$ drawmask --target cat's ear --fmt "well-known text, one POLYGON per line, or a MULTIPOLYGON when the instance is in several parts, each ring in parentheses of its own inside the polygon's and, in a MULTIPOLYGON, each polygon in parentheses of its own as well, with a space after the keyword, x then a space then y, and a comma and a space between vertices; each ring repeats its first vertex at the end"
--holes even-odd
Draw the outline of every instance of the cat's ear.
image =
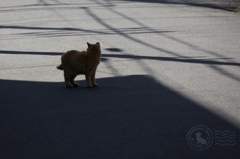
POLYGON ((90 48, 91 44, 87 42, 88 48, 90 48))
POLYGON ((100 45, 100 43, 98 42, 95 44, 100 45))

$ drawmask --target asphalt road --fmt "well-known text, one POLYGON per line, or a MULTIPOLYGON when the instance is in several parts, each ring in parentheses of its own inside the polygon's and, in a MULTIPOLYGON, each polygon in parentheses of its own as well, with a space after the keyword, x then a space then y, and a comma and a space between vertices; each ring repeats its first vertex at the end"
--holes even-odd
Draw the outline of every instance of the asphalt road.
POLYGON ((110 1, 100 0, 72 0, 67 2, 62 0, 33 0, 12 1, 2 0, 0 8, 0 159, 84 159, 110 158, 133 159, 158 159, 162 158, 191 159, 213 158, 224 159, 240 159, 240 44, 240 15, 224 6, 224 3, 216 2, 182 0, 153 0, 149 1, 141 0, 110 1), (98 88, 86 88, 84 76, 76 77, 80 87, 68 89, 64 87, 63 72, 56 69, 62 54, 70 49, 86 50, 87 46, 86 42, 95 43, 100 41, 102 52, 102 59, 97 71, 97 78, 98 88))

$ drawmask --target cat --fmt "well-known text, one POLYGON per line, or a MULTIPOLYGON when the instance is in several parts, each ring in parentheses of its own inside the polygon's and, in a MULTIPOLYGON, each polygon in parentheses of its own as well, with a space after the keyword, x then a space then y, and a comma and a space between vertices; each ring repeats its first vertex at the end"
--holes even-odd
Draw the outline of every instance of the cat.
POLYGON ((91 44, 87 42, 88 47, 87 51, 83 51, 81 52, 76 50, 72 50, 67 52, 62 55, 61 60, 61 64, 56 68, 64 71, 64 75, 65 83, 67 88, 76 87, 80 86, 79 85, 79 84, 74 81, 77 75, 84 74, 86 79, 86 84, 88 88, 92 87, 97 87, 98 85, 95 81, 95 77, 97 66, 98 66, 100 62, 101 52, 100 43, 98 42, 95 44, 91 44))

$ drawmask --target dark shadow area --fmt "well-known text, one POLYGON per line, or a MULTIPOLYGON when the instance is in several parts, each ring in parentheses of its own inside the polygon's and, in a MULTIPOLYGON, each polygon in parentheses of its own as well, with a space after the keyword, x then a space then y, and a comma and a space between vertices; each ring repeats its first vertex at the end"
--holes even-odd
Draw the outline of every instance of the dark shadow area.
POLYGON ((202 7, 214 9, 218 9, 228 11, 232 11, 236 12, 235 10, 240 4, 240 2, 238 0, 232 1, 234 0, 220 0, 216 1, 202 0, 196 0, 198 1, 190 0, 122 0, 125 1, 141 2, 148 3, 159 3, 172 4, 187 5, 197 7, 202 7))
POLYGON ((1 101, 0 112, 1 129, 0 136, 0 158, 4 159, 43 158, 110 158, 135 158, 139 159, 154 158, 193 158, 197 159, 208 158, 217 158, 221 159, 225 158, 238 159, 240 156, 239 148, 240 131, 236 128, 221 118, 204 109, 202 105, 188 99, 180 94, 156 81, 151 77, 140 75, 131 76, 97 79, 100 87, 89 89, 85 88, 85 81, 79 81, 80 87, 76 88, 66 89, 63 82, 58 83, 50 82, 43 82, 0 80, 1 101), (213 131, 217 130, 224 131, 226 130, 235 132, 237 145, 233 146, 221 146, 212 144, 207 150, 199 152, 190 148, 186 140, 188 131, 195 125, 205 125, 213 131))

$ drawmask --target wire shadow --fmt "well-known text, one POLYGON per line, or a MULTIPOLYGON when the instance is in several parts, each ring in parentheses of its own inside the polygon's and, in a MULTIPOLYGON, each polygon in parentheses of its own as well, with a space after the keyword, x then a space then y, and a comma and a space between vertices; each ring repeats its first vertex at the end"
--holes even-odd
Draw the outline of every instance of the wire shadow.
MULTIPOLYGON (((88 8, 87 7, 83 7, 80 9, 84 9, 88 15, 89 14, 94 19, 102 25, 109 29, 114 31, 118 34, 126 38, 135 42, 143 45, 152 49, 154 49, 166 54, 175 56, 178 58, 187 58, 189 57, 183 56, 175 52, 170 51, 148 43, 144 41, 138 39, 134 37, 129 35, 122 32, 116 28, 113 27, 105 22, 95 14, 88 8)), ((190 47, 195 50, 206 52, 208 54, 210 54, 216 56, 221 59, 231 59, 215 52, 200 48, 197 46, 173 37, 166 35, 161 35, 172 40, 190 47)), ((145 27, 147 31, 148 30, 152 30, 153 29, 140 22, 122 13, 115 11, 110 7, 107 7, 108 10, 125 18, 131 21, 132 21, 142 27, 145 27)), ((240 81, 240 78, 235 75, 231 73, 226 70, 221 69, 216 67, 208 67, 211 69, 222 75, 227 76, 232 79, 238 81, 240 81)), ((103 4, 96 0, 93 1, 102 6, 102 7, 106 7, 103 4)), ((225 63, 236 63, 228 60, 229 61, 225 63)))
MULTIPOLYGON (((155 60, 173 62, 180 62, 187 63, 200 64, 217 65, 236 66, 240 66, 240 63, 235 62, 231 62, 219 61, 208 59, 199 59, 196 57, 170 57, 152 56, 143 56, 127 54, 102 54, 101 56, 104 62, 108 58, 121 58, 125 59, 142 60, 155 60)), ((56 56, 60 56, 65 52, 47 52, 29 51, 14 51, 4 50, 0 50, 0 54, 9 54, 30 55, 45 55, 56 56)), ((105 50, 113 52, 122 52, 123 50, 119 48, 106 48, 105 50)), ((214 59, 219 59, 221 60, 223 58, 216 58, 214 59)))
POLYGON ((12 55, 10 54, 15 54, 19 55, 17 54, 22 55, 44 55, 59 56, 63 54, 64 53, 56 52, 45 52, 31 51, 14 51, 4 50, 0 50, 0 54, 7 54, 12 55))
POLYGON ((240 5, 240 3, 236 1, 235 2, 231 1, 223 2, 225 3, 221 2, 216 3, 210 1, 210 2, 206 0, 199 0, 194 2, 193 0, 160 0, 123 0, 126 1, 138 2, 151 3, 157 3, 170 4, 185 5, 197 7, 202 7, 206 8, 217 9, 226 11, 237 12, 233 9, 239 5, 240 5))

